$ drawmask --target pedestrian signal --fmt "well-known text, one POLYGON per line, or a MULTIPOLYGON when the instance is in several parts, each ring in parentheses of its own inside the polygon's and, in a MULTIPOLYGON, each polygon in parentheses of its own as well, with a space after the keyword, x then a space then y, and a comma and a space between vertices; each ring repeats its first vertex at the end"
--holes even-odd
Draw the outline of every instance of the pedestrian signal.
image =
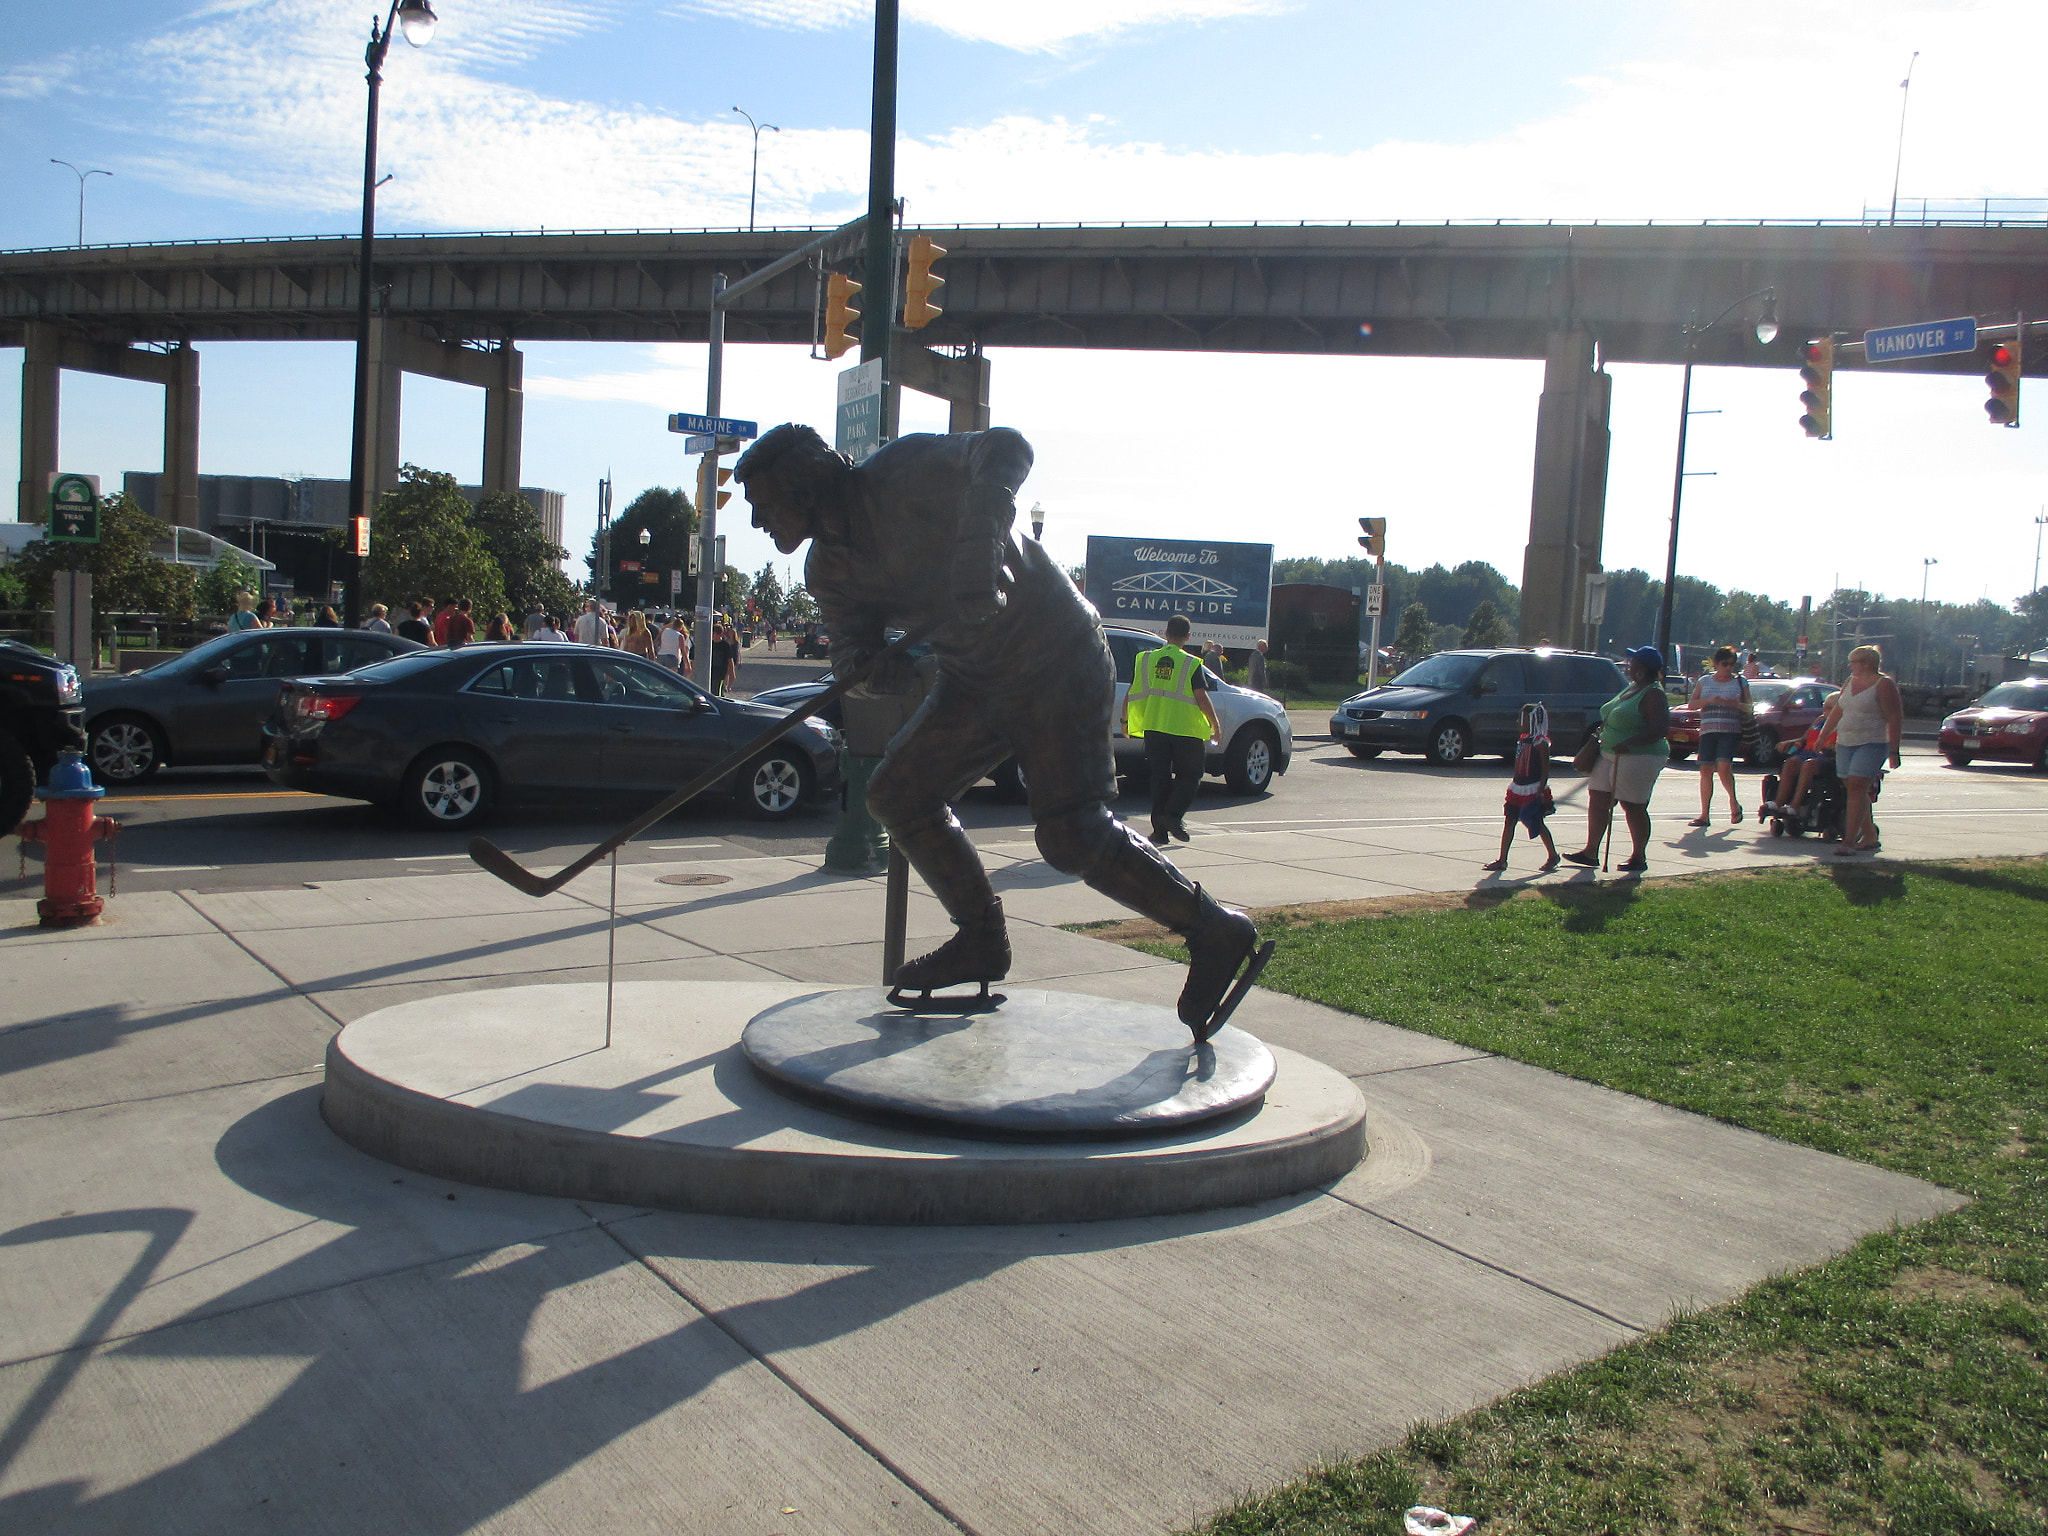
POLYGON ((2020 340, 2017 331, 2011 343, 1994 343, 1990 349, 1990 368, 1984 379, 1991 393, 1983 405, 1989 420, 1994 425, 2016 428, 2019 424, 2019 395, 2022 361, 2020 340))
POLYGON ((931 269, 935 262, 946 255, 946 251, 923 233, 911 238, 908 250, 908 264, 903 313, 903 326, 912 329, 921 328, 940 315, 943 310, 931 300, 937 289, 944 285, 945 279, 934 274, 931 269))
POLYGON ((861 317, 861 312, 854 300, 863 286, 841 273, 828 273, 823 348, 827 359, 836 359, 858 344, 859 336, 850 329, 861 317))
POLYGON ((1387 518, 1360 517, 1358 521, 1364 534, 1357 541, 1373 559, 1384 559, 1387 518))
POLYGON ((1832 380, 1835 345, 1831 337, 1808 341, 1803 348, 1800 375, 1806 386, 1799 398, 1805 409, 1798 422, 1810 438, 1826 440, 1832 438, 1832 380))

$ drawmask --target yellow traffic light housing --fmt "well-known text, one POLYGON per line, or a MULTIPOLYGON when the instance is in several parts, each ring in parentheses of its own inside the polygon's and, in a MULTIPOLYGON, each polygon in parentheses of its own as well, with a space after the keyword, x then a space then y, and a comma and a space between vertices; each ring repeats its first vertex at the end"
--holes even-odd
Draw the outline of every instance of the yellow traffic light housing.
POLYGON ((1799 397, 1805 409, 1798 422, 1809 437, 1824 440, 1832 438, 1832 381, 1835 345, 1831 338, 1819 338, 1806 343, 1803 348, 1800 375, 1806 386, 1799 397))
POLYGON ((1984 379, 1991 393, 1984 406, 1989 421, 1996 426, 2019 427, 2019 397, 2022 357, 2020 337, 2017 330, 2011 342, 1993 342, 1990 351, 1990 367, 1984 379))
POLYGON ((840 273, 828 273, 823 348, 827 359, 835 359, 858 345, 859 335, 849 330, 861 319, 861 311, 854 301, 863 285, 840 273))
MULTIPOLYGON (((733 493, 721 489, 716 492, 715 510, 721 510, 730 502, 733 493)), ((716 484, 721 487, 731 481, 734 471, 730 468, 720 467, 717 472, 716 484)))
POLYGON ((1384 559, 1387 519, 1383 517, 1360 517, 1358 520, 1364 535, 1357 540, 1369 555, 1376 560, 1384 559))
POLYGON ((936 290, 944 285, 945 279, 934 274, 931 269, 935 262, 946 255, 946 251, 924 234, 917 234, 909 243, 902 325, 911 329, 922 328, 942 313, 941 307, 931 301, 936 290))

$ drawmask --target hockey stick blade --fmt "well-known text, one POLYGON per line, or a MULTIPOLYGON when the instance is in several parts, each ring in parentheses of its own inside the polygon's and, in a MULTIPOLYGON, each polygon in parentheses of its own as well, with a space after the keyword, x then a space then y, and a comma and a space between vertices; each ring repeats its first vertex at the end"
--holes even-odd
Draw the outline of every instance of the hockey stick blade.
POLYGON ((468 844, 468 853, 478 866, 525 894, 534 897, 546 896, 554 888, 548 880, 527 870, 508 854, 484 838, 476 837, 468 844))
POLYGON ((1268 939, 1250 957, 1244 970, 1209 1022, 1205 1030, 1197 1039, 1198 1044, 1207 1042, 1219 1033, 1256 982, 1275 951, 1276 941, 1268 939))

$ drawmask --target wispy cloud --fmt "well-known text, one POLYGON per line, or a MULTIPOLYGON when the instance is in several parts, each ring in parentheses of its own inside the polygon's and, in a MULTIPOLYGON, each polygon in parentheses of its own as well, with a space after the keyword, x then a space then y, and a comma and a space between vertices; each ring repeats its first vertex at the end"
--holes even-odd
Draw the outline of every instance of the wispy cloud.
MULTIPOLYGON (((1145 27, 1188 23, 1255 14, 1272 14, 1291 7, 1282 0, 1040 0, 1034 4, 1011 4, 993 0, 908 0, 901 13, 909 23, 930 26, 957 37, 1020 50, 1056 50, 1084 39, 1103 39, 1145 27)), ((872 0, 676 0, 668 14, 709 17, 781 29, 822 30, 867 24, 873 14, 872 0)))

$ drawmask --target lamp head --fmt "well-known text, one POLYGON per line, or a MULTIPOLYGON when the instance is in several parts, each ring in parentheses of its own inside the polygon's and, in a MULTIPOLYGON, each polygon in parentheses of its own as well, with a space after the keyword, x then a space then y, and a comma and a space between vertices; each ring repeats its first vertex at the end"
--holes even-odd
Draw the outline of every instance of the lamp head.
POLYGON ((1760 344, 1768 345, 1775 340, 1780 331, 1775 295, 1771 294, 1766 297, 1764 308, 1754 328, 1756 338, 1760 344))
POLYGON ((644 547, 651 544, 652 536, 650 528, 644 527, 640 531, 638 537, 638 542, 644 547))
POLYGON ((424 46, 432 37, 438 19, 427 0, 401 0, 397 14, 398 25, 407 42, 414 47, 424 46))

